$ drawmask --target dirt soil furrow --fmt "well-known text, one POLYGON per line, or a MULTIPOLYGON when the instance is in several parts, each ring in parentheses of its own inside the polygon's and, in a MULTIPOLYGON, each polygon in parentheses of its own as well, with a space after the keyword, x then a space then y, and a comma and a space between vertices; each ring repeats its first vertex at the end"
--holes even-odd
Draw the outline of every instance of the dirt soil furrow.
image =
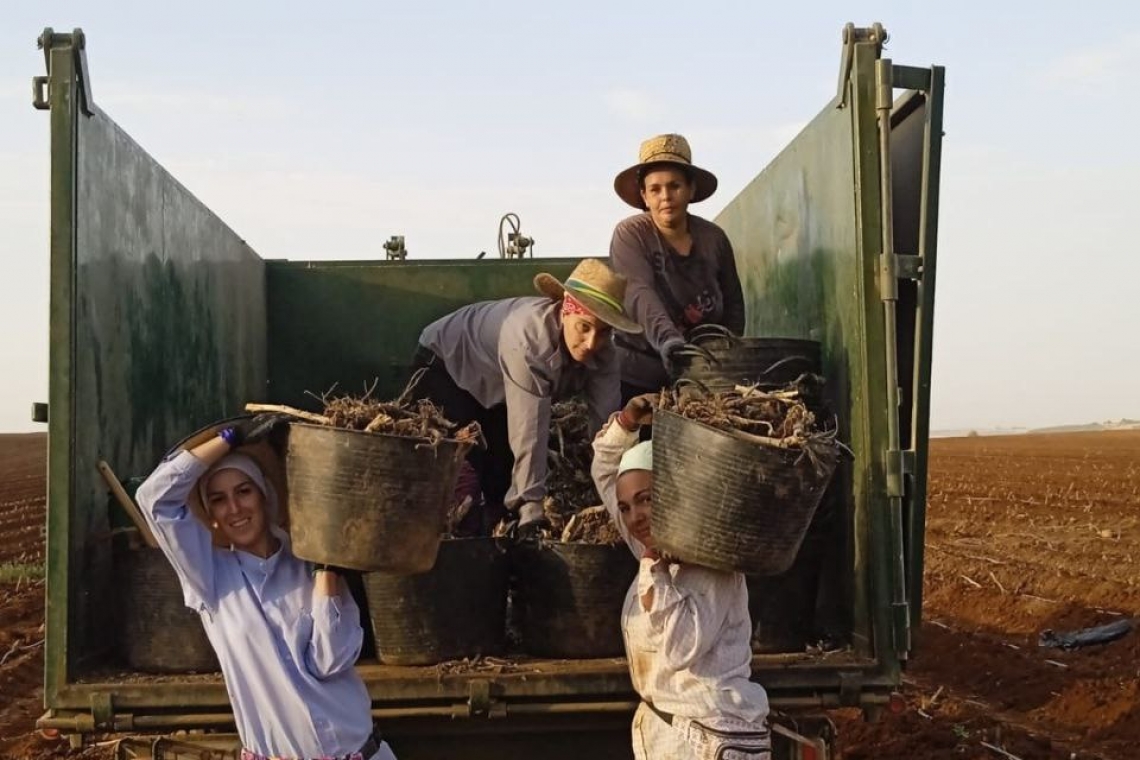
POLYGON ((1140 616, 1140 431, 938 439, 931 446, 923 624, 904 690, 912 710, 869 726, 840 713, 840 730, 850 758, 1001 758, 986 742, 1024 759, 1140 758, 1140 631, 1135 630, 1114 642, 1067 651, 1038 646, 1040 632, 1075 630, 1140 616))

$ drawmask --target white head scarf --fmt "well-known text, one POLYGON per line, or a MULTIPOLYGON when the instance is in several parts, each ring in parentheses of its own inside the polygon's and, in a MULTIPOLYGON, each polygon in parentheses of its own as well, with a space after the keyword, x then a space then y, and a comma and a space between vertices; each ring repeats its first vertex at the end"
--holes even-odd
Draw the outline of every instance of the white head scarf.
POLYGON ((652 441, 645 441, 637 444, 624 453, 619 463, 618 472, 619 477, 626 472, 636 470, 644 470, 652 472, 652 441))
POLYGON ((267 480, 258 464, 250 456, 240 453, 230 453, 215 464, 199 480, 199 496, 204 507, 209 514, 209 505, 207 499, 207 486, 214 475, 223 470, 234 469, 246 474, 250 479, 260 490, 265 498, 268 522, 271 526, 277 524, 279 509, 278 498, 276 492, 271 483, 267 480))
MULTIPOLYGON (((652 441, 645 441, 637 444, 624 453, 619 463, 618 470, 618 477, 627 472, 640 470, 652 472, 652 441)), ((645 554, 645 546, 631 534, 619 516, 617 520, 619 531, 636 558, 640 559, 645 554)))

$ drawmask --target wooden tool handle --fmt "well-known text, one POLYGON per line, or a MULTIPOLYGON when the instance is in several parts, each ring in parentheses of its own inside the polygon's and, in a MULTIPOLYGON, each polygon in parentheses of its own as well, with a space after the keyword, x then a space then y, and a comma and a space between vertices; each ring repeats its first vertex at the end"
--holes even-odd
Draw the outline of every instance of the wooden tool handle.
POLYGON ((137 528, 143 540, 148 547, 156 548, 158 544, 150 528, 138 507, 124 489, 114 472, 106 461, 100 460, 96 466, 120 505, 137 528))

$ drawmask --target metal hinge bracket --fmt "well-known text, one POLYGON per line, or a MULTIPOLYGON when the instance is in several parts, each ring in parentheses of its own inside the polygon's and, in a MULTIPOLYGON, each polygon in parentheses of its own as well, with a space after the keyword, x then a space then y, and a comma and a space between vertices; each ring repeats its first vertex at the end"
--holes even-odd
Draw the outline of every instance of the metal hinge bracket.
POLYGON ((492 698, 491 693, 492 681, 485 679, 477 679, 469 682, 469 698, 467 704, 467 717, 498 718, 506 717, 506 705, 492 698))
POLYGON ((48 89, 49 77, 45 75, 33 77, 32 85, 33 89, 32 102, 34 108, 38 110, 50 110, 50 103, 48 97, 48 89))
POLYGON ((108 693, 96 692, 91 694, 90 701, 93 722, 96 730, 114 730, 114 712, 112 695, 108 693))
POLYGON ((78 102, 80 110, 86 116, 93 116, 95 112, 89 68, 85 49, 86 41, 82 29, 76 28, 70 33, 56 33, 51 27, 47 27, 38 39, 38 46, 44 53, 48 76, 33 76, 33 106, 39 110, 50 110, 49 92, 51 49, 55 46, 70 46, 75 63, 75 71, 78 84, 78 102))
POLYGON ((916 467, 916 451, 909 450, 887 450, 885 459, 886 483, 888 496, 901 498, 905 496, 904 476, 914 474, 916 467))
POLYGON ((842 706, 858 706, 859 704, 862 687, 862 674, 857 672, 839 672, 839 701, 842 706))
POLYGON ((912 647, 911 639, 910 614, 910 606, 908 602, 897 602, 892 604, 893 641, 900 660, 906 660, 912 647))
POLYGON ((885 473, 887 496, 901 498, 905 495, 904 482, 904 476, 908 470, 908 460, 903 451, 895 450, 887 450, 885 460, 885 473))
POLYGON ((898 297, 898 280, 903 279, 916 281, 922 279, 923 269, 922 257, 916 255, 900 254, 880 254, 879 261, 880 294, 883 301, 896 301, 898 297))
POLYGON ((848 91, 847 85, 854 62, 855 45, 868 43, 875 44, 880 51, 884 43, 889 39, 889 35, 881 23, 876 23, 869 27, 856 27, 854 23, 849 22, 845 25, 842 35, 843 50, 837 89, 838 109, 846 108, 848 91))
POLYGON ((898 279, 921 280, 923 272, 923 262, 921 257, 917 255, 901 254, 895 254, 896 264, 895 268, 898 279))

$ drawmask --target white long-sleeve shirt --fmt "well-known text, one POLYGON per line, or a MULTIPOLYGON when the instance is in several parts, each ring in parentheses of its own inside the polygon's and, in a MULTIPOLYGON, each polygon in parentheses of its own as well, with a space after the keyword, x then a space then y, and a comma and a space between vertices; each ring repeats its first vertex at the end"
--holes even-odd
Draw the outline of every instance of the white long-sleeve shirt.
POLYGON ((621 519, 616 496, 617 471, 622 454, 638 442, 638 435, 622 429, 614 416, 595 440, 592 473, 598 491, 609 514, 640 563, 639 574, 627 594, 622 616, 622 627, 633 686, 643 700, 668 713, 694 719, 729 717, 757 724, 769 713, 767 694, 761 685, 751 681, 751 624, 744 576, 688 564, 669 563, 643 557, 646 548, 630 535, 621 519), (646 609, 642 601, 651 589, 650 606, 646 609))
POLYGON ((199 613, 208 636, 218 656, 243 746, 263 756, 310 758, 343 756, 360 748, 372 732, 371 699, 354 665, 364 639, 359 610, 351 595, 327 596, 317 594, 308 564, 291 553, 288 536, 273 527, 282 547, 265 560, 242 551, 213 546, 210 530, 192 514, 187 504, 189 495, 209 467, 191 453, 184 451, 160 464, 138 489, 137 500, 158 542, 179 577, 186 605, 199 613))

